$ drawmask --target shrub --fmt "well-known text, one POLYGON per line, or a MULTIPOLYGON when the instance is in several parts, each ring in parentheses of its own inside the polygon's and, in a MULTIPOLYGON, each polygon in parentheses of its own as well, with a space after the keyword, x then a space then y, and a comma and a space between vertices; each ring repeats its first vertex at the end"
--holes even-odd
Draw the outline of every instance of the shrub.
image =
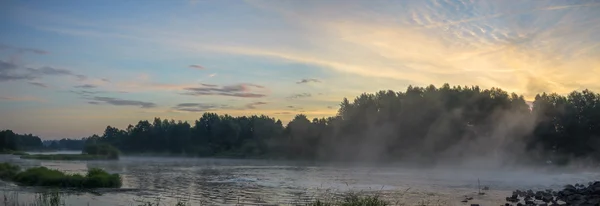
POLYGON ((5 180, 9 180, 13 178, 20 170, 20 167, 16 165, 14 165, 7 163, 0 163, 0 179, 5 180))
POLYGON ((121 185, 121 180, 120 175, 116 174, 110 174, 103 170, 97 168, 93 168, 88 171, 88 172, 86 176, 86 182, 84 183, 86 187, 120 187, 121 185))

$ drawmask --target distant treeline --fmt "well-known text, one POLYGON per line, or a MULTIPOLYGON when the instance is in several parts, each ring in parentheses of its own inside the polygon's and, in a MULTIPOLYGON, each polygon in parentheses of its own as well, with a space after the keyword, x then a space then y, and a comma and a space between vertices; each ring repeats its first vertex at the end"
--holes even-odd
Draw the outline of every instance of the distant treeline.
POLYGON ((81 139, 72 139, 50 140, 46 140, 42 141, 40 137, 29 134, 16 134, 10 130, 0 131, 0 151, 29 151, 36 150, 40 151, 47 150, 82 150, 86 141, 85 138, 81 139))
POLYGON ((99 142, 111 144, 127 154, 180 154, 196 156, 235 156, 347 161, 412 161, 420 163, 452 162, 472 160, 480 158, 488 163, 502 164, 523 163, 565 163, 574 159, 600 160, 600 95, 587 90, 573 92, 565 96, 554 94, 538 94, 533 102, 526 102, 523 96, 507 92, 497 88, 483 89, 476 86, 451 86, 445 83, 440 89, 432 85, 425 87, 409 86, 405 92, 383 91, 372 94, 364 93, 353 100, 343 99, 336 116, 309 120, 305 115, 299 114, 285 126, 278 120, 264 115, 235 117, 206 112, 193 123, 155 118, 153 122, 141 121, 124 129, 108 126, 101 136, 95 135, 87 138, 88 143, 99 142))
POLYGON ((201 118, 192 123, 155 118, 153 122, 141 121, 134 125, 130 125, 124 130, 108 126, 101 136, 93 135, 87 140, 112 144, 125 153, 165 153, 201 156, 236 156, 293 158, 353 161, 357 160, 376 161, 409 160, 428 163, 444 160, 462 160, 474 158, 484 158, 502 164, 521 162, 545 162, 550 161, 564 163, 571 159, 584 158, 600 161, 600 95, 587 90, 573 92, 565 96, 544 93, 536 96, 534 102, 528 104, 522 96, 496 88, 482 89, 476 86, 452 86, 445 84, 440 89, 432 85, 425 87, 409 86, 405 92, 383 91, 372 94, 362 94, 351 101, 343 99, 336 116, 309 120, 304 114, 299 114, 285 126, 278 120, 263 115, 234 117, 212 113, 204 113, 201 118))

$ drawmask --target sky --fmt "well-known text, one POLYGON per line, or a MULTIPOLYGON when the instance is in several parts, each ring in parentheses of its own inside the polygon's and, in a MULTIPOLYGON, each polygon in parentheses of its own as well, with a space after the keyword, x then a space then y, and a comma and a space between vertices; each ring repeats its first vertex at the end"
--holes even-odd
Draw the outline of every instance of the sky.
POLYGON ((408 85, 478 85, 485 88, 497 87, 523 95, 530 101, 538 92, 553 92, 563 94, 582 89, 600 90, 600 1, 557 0, 532 1, 510 0, 495 1, 471 0, 320 0, 86 0, 1 0, 0 5, 0 129, 10 129, 18 133, 32 133, 44 139, 79 138, 101 133, 107 125, 123 128, 140 120, 150 120, 157 117, 193 122, 206 111, 236 116, 264 114, 287 122, 300 112, 311 118, 335 115, 342 99, 383 90, 404 91, 408 85))

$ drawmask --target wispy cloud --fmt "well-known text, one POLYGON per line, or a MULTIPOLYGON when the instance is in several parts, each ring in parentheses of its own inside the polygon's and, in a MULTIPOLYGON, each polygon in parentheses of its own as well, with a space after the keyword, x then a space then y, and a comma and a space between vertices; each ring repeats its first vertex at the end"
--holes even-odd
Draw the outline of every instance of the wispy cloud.
POLYGON ((0 60, 0 81, 1 81, 24 80, 22 79, 29 80, 36 78, 30 74, 25 73, 21 73, 17 70, 19 67, 18 65, 11 62, 0 60))
POLYGON ((46 100, 41 98, 30 96, 0 96, 0 100, 7 101, 11 101, 28 102, 46 102, 46 100))
POLYGON ((50 75, 61 76, 59 75, 71 76, 75 77, 81 80, 83 80, 87 78, 85 75, 77 74, 71 71, 71 70, 55 68, 53 67, 46 66, 37 69, 27 68, 27 70, 31 75, 40 76, 46 75, 50 75))
POLYGON ((219 109, 230 108, 230 106, 223 104, 220 105, 216 104, 196 103, 182 103, 173 107, 173 109, 177 111, 190 112, 205 112, 217 110, 219 109))
POLYGON ((287 97, 289 99, 307 98, 313 96, 309 93, 299 93, 297 94, 293 94, 287 97))
POLYGON ((218 87, 218 85, 213 84, 209 84, 201 83, 200 85, 204 86, 205 87, 218 87))
POLYGON ((116 98, 108 97, 97 96, 92 98, 93 99, 95 103, 90 103, 93 104, 98 104, 102 103, 107 104, 118 106, 138 106, 141 108, 152 108, 157 106, 155 103, 133 100, 120 99, 116 98))
POLYGON ((481 21, 509 16, 513 16, 526 14, 531 13, 538 11, 549 11, 569 9, 583 7, 595 7, 600 6, 600 3, 586 3, 588 4, 564 5, 559 5, 543 7, 531 9, 522 9, 514 11, 510 11, 503 13, 499 13, 491 14, 470 18, 447 22, 445 23, 441 23, 425 25, 425 28, 445 27, 450 26, 466 23, 477 21, 481 21))
POLYGON ((204 70, 205 68, 204 67, 200 65, 197 65, 193 64, 195 65, 190 65, 187 67, 195 69, 204 70))
POLYGON ((49 54, 49 52, 44 50, 39 49, 29 48, 17 47, 4 44, 1 44, 0 42, 0 50, 12 50, 18 53, 25 53, 44 54, 49 54))
POLYGON ((253 102, 248 104, 247 104, 244 106, 248 109, 256 109, 256 106, 263 105, 267 104, 267 102, 253 102))
POLYGON ((82 84, 84 85, 78 85, 73 87, 75 88, 86 89, 90 89, 97 88, 97 86, 90 84, 82 84))
POLYGON ((28 80, 38 79, 47 76, 70 76, 75 77, 80 80, 85 80, 87 77, 84 75, 74 73, 70 70, 57 68, 46 66, 38 68, 24 68, 17 64, 11 62, 0 60, 0 81, 28 80))
POLYGON ((193 87, 185 88, 186 92, 182 93, 186 95, 201 96, 217 95, 224 96, 240 97, 249 98, 257 98, 264 97, 267 95, 262 93, 256 93, 261 91, 256 89, 264 89, 264 86, 248 83, 240 84, 230 85, 219 87, 211 86, 197 87, 193 87))
POLYGON ((82 97, 89 97, 98 94, 105 93, 109 93, 105 91, 96 91, 80 90, 71 90, 68 92, 76 94, 82 97))
POLYGON ((311 78, 309 79, 303 79, 295 83, 298 84, 303 84, 313 82, 317 83, 321 82, 320 80, 311 78))
POLYGON ((47 88, 48 86, 46 84, 39 82, 28 82, 29 84, 40 87, 47 88))

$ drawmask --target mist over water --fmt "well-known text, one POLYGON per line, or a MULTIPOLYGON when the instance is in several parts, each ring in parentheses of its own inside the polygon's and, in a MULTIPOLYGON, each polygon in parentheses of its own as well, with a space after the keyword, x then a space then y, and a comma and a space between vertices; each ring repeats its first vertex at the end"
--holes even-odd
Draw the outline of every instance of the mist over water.
MULTIPOLYGON (((386 164, 333 163, 296 161, 244 160, 223 159, 124 157, 117 161, 100 161, 78 162, 22 160, 15 156, 1 155, 1 161, 19 164, 24 167, 42 166, 74 173, 85 173, 88 168, 95 167, 103 168, 111 173, 120 173, 123 178, 123 187, 119 189, 100 190, 101 196, 88 193, 72 194, 65 197, 67 204, 114 205, 127 205, 141 199, 154 201, 158 197, 163 198, 161 202, 173 202, 177 199, 189 199, 192 204, 206 203, 221 205, 229 205, 238 203, 289 204, 309 201, 316 198, 325 198, 349 192, 377 193, 392 201, 401 201, 409 204, 421 201, 442 202, 446 205, 460 205, 460 201, 465 195, 475 197, 474 202, 494 204, 502 203, 504 197, 514 189, 560 189, 564 184, 585 183, 600 178, 600 173, 593 169, 579 170, 575 168, 535 168, 521 167, 503 168, 469 167, 454 165, 440 165, 424 167, 402 163, 386 164), (476 196, 479 178, 482 187, 487 185, 490 189, 485 196, 476 196)), ((30 193, 39 192, 40 188, 17 187, 10 184, 4 184, 1 190, 21 193, 21 198, 27 198, 30 193)))

